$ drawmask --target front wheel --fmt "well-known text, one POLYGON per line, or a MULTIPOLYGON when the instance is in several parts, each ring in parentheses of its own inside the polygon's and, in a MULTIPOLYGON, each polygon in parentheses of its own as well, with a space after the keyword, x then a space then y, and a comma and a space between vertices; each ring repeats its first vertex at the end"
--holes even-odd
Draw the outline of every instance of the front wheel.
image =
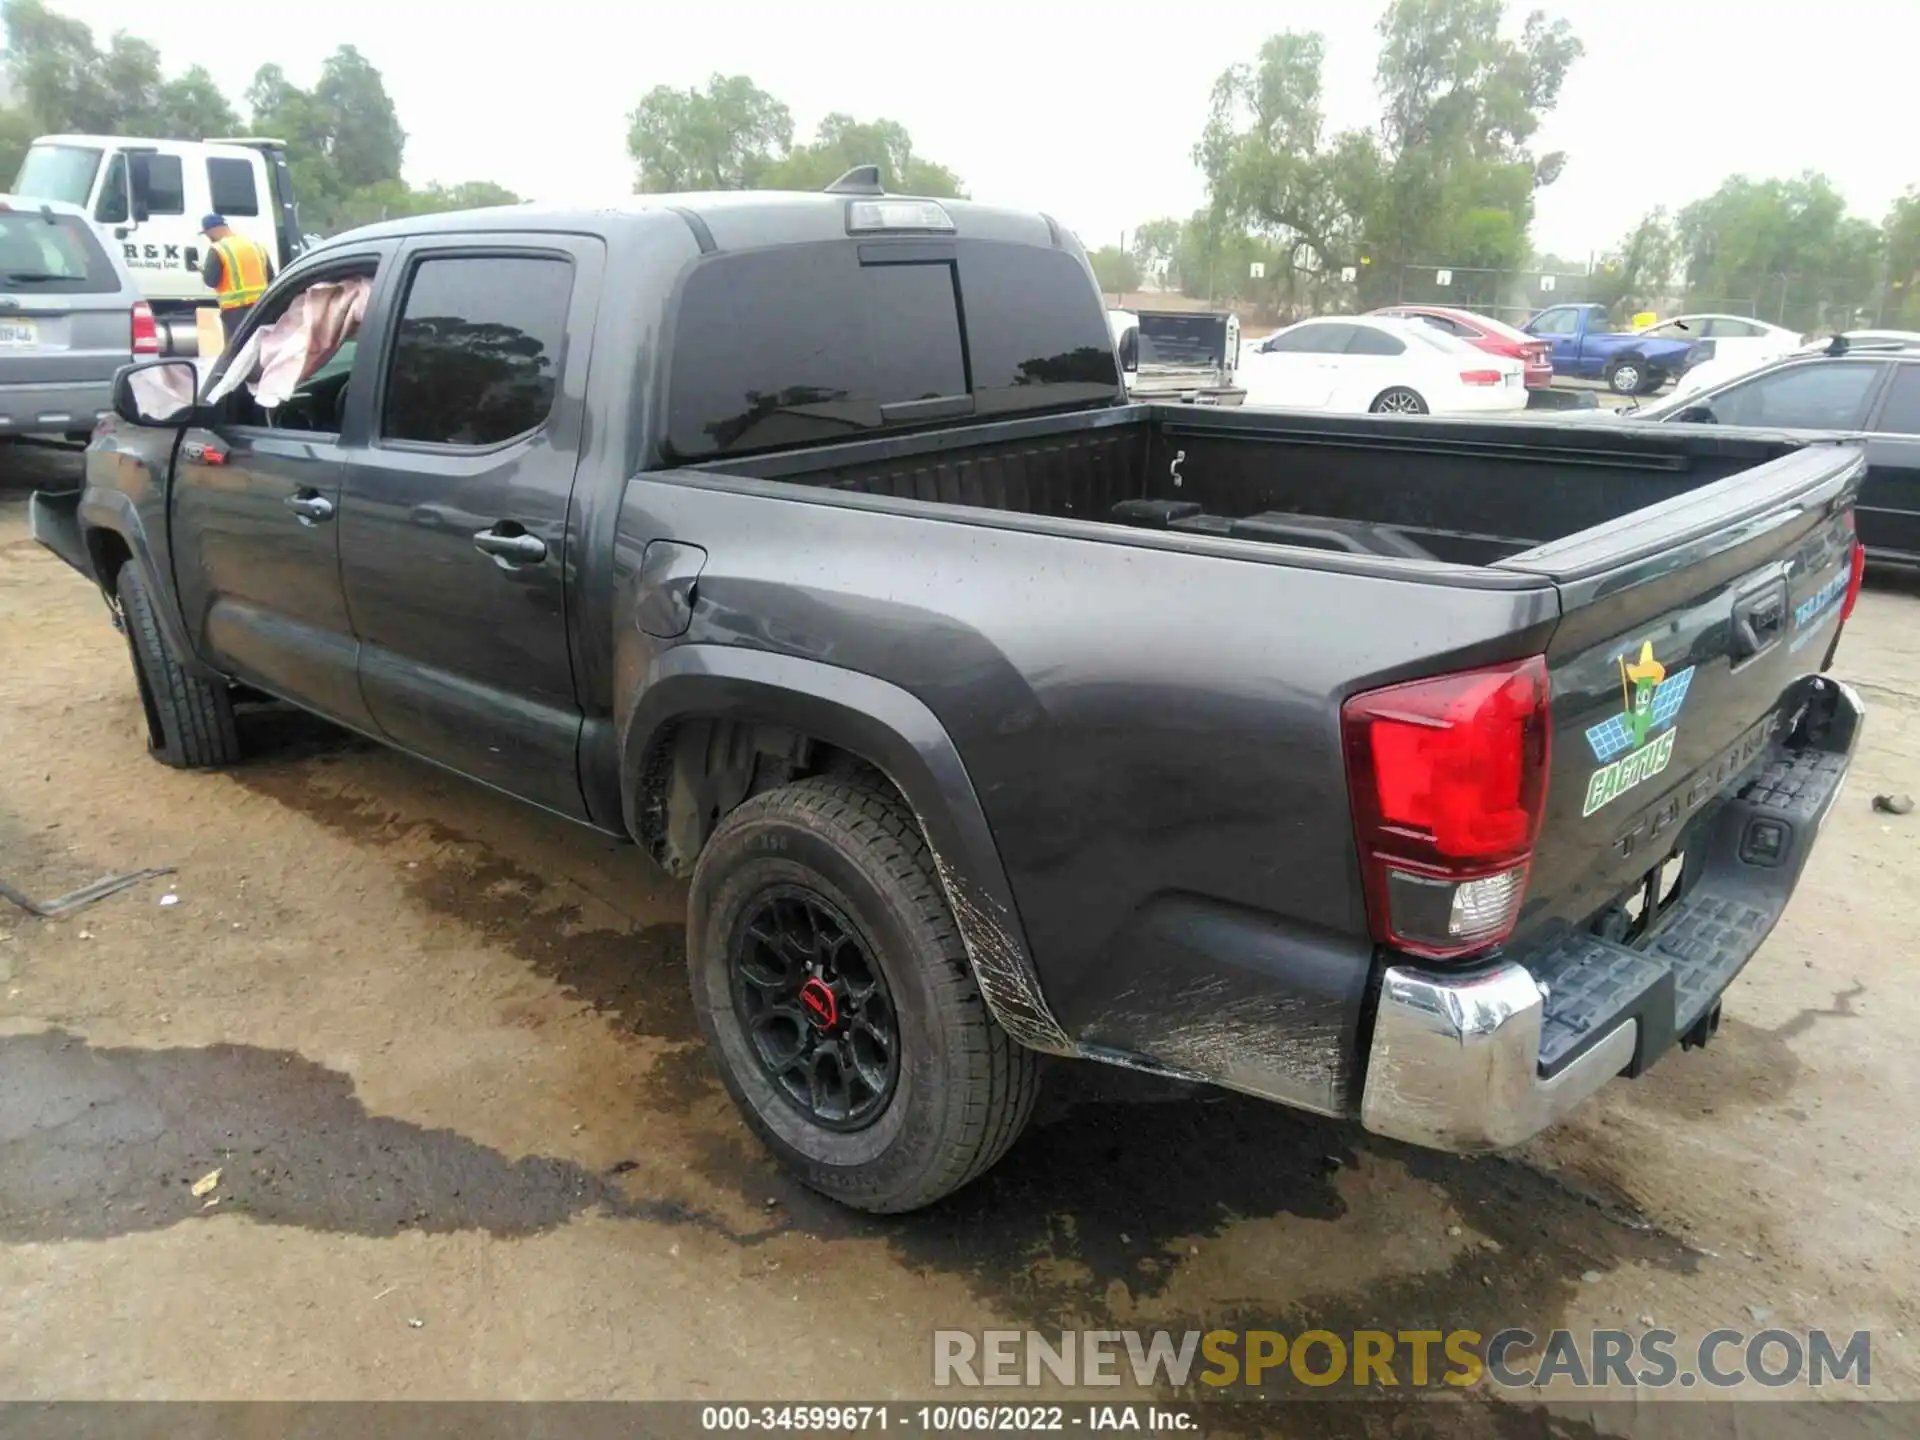
POLYGON ((821 778, 802 781, 750 799, 726 816, 701 854, 688 895, 688 964, 695 1008, 724 1082, 749 1125, 785 1168, 810 1187, 854 1208, 882 1214, 919 1209, 962 1187, 995 1163, 1019 1135, 1032 1111, 1038 1057, 1012 1042, 986 1010, 925 842, 909 809, 880 786, 821 778))
POLYGON ((178 768, 213 767, 237 762, 240 752, 230 688, 224 682, 208 682, 188 672, 172 654, 156 617, 153 600, 135 563, 123 564, 115 579, 115 595, 129 647, 144 714, 150 753, 164 764, 178 768))
POLYGON ((1423 398, 1415 391, 1406 387, 1393 387, 1383 392, 1370 404, 1370 414, 1427 414, 1429 408, 1423 398))

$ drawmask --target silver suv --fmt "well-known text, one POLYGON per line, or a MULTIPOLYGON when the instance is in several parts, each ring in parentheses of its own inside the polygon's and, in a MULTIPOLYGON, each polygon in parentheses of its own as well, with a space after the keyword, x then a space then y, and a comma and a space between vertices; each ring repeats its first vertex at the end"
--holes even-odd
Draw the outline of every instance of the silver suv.
POLYGON ((159 355, 160 345, 153 315, 122 261, 103 246, 81 208, 65 204, 0 194, 0 435, 55 434, 84 439, 99 417, 111 410, 112 380, 118 369, 137 357, 159 355))

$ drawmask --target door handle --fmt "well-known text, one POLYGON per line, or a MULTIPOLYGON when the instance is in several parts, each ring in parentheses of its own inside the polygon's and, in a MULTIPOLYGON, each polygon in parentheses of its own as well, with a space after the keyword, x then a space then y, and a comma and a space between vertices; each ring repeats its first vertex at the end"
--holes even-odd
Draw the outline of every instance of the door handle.
POLYGON ((330 500, 309 489, 304 489, 287 497, 284 504, 298 516, 302 524, 310 526, 318 522, 332 519, 335 507, 330 500))
POLYGON ((545 542, 536 536, 522 532, 504 533, 497 527, 477 532, 472 539, 476 548, 502 562, 524 564, 543 562, 548 554, 545 542))

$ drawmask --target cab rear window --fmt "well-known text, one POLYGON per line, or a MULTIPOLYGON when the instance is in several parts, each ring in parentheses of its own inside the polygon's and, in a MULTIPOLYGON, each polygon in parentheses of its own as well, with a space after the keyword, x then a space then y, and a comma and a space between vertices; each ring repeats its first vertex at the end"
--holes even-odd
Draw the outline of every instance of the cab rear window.
POLYGON ((56 293, 111 293, 121 288, 118 276, 90 227, 73 216, 23 209, 0 211, 0 290, 17 294, 56 293))
POLYGON ((673 457, 685 461, 837 440, 932 422, 1044 409, 1113 398, 1120 382, 1102 305, 1081 265, 1066 252, 988 242, 891 245, 849 242, 785 246, 713 257, 695 268, 684 285, 674 326, 666 440, 673 457))

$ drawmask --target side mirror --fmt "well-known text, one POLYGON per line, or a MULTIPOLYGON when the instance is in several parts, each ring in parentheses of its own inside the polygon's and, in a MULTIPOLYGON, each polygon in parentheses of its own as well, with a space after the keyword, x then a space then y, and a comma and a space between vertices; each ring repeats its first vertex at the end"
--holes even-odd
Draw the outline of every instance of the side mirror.
POLYGON ((1710 403, 1701 403, 1685 407, 1673 418, 1679 423, 1716 423, 1716 418, 1710 403))
POLYGON ((136 363, 122 368, 115 376, 113 391, 113 410, 120 419, 141 427, 182 429, 191 424, 197 408, 198 368, 191 360, 163 359, 136 363))

